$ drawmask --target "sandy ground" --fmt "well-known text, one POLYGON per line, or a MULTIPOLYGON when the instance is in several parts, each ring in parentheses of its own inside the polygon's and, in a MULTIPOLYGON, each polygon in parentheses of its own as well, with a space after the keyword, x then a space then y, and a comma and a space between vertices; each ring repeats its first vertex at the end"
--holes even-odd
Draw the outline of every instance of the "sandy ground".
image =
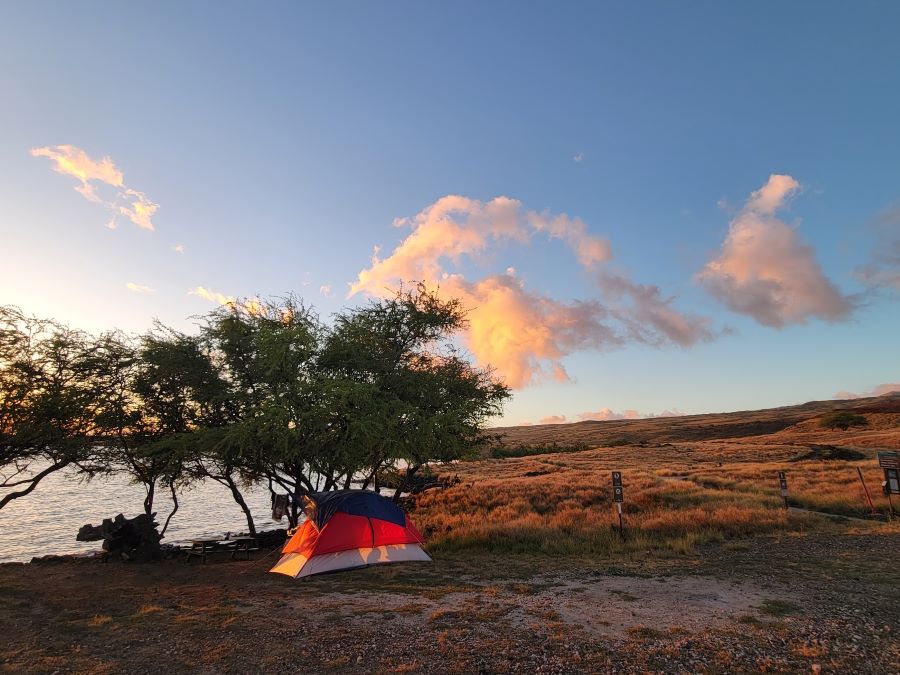
POLYGON ((810 672, 815 665, 825 672, 887 673, 900 671, 900 534, 838 532, 826 535, 763 538, 707 547, 695 554, 667 558, 638 556, 604 560, 565 560, 536 557, 444 557, 432 563, 385 566, 298 581, 265 572, 274 557, 243 562, 220 559, 201 566, 172 561, 149 565, 103 564, 0 565, 0 635, 0 667, 6 672, 62 673, 73 672, 421 672, 810 672))

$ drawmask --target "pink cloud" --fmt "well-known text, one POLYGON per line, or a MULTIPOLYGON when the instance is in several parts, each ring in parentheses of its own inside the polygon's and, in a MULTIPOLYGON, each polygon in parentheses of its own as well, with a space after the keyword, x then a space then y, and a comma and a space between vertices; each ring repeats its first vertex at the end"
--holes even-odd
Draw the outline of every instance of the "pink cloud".
POLYGON ((855 306, 855 299, 844 295, 823 273, 812 247, 804 243, 796 230, 774 215, 801 186, 796 180, 786 175, 772 175, 764 186, 751 194, 744 207, 731 222, 729 232, 718 256, 709 262, 697 276, 699 282, 713 295, 734 311, 751 316, 761 324, 776 327, 805 322, 810 316, 832 321, 847 319, 855 306))
POLYGON ((566 422, 566 415, 554 415, 552 416, 544 417, 539 420, 538 424, 561 424, 566 422))
POLYGON ((861 393, 852 393, 848 391, 839 391, 832 396, 833 399, 839 399, 843 400, 860 398, 875 397, 884 395, 895 392, 900 392, 900 381, 893 383, 885 383, 878 385, 869 391, 861 393))
POLYGON ((685 414, 675 409, 669 410, 665 410, 660 413, 652 413, 644 414, 632 409, 626 409, 621 412, 617 412, 605 407, 595 411, 589 411, 578 414, 578 419, 582 421, 599 421, 626 420, 645 419, 667 417, 676 417, 685 414))

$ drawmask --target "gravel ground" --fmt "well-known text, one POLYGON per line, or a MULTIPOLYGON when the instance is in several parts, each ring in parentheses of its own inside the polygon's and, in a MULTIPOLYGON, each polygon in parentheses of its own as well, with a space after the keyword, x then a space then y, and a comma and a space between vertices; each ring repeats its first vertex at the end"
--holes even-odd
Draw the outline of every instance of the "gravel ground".
POLYGON ((171 561, 150 565, 100 564, 0 565, 0 668, 7 672, 62 673, 249 672, 499 672, 560 673, 597 672, 779 672, 900 673, 900 535, 886 530, 883 534, 835 534, 756 539, 706 547, 694 555, 663 558, 653 555, 598 561, 549 560, 545 558, 451 557, 428 564, 395 565, 325 576, 301 582, 265 573, 273 557, 246 562, 215 560, 202 566, 171 561))

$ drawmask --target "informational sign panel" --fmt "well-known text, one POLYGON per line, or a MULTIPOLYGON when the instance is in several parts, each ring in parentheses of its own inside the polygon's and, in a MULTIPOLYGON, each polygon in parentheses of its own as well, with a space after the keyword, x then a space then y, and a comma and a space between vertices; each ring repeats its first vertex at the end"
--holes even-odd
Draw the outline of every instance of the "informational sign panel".
POLYGON ((885 491, 887 495, 896 494, 900 495, 900 469, 890 468, 884 468, 885 482, 885 491))
POLYGON ((617 471, 613 471, 612 474, 613 494, 615 503, 623 503, 624 497, 621 475, 621 472, 617 471))
POLYGON ((877 455, 880 467, 884 469, 891 469, 900 470, 900 452, 896 451, 878 451, 877 455))
POLYGON ((788 487, 787 482, 786 475, 784 471, 779 471, 778 474, 779 481, 782 499, 783 499, 783 505, 786 510, 789 507, 788 498, 788 487))

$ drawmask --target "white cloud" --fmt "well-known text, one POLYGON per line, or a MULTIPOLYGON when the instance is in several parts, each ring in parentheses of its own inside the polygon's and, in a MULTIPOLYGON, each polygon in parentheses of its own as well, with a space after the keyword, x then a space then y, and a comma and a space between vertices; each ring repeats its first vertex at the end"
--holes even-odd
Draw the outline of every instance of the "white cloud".
POLYGON ((332 293, 332 289, 331 285, 327 284, 322 284, 319 289, 320 294, 326 297, 330 297, 332 293))
POLYGON ((573 162, 579 163, 583 161, 584 159, 584 154, 580 152, 576 154, 575 154, 573 158, 573 162))
POLYGON ((751 194, 744 207, 731 222, 729 232, 719 255, 708 263, 697 276, 701 285, 735 312, 749 315, 763 325, 777 327, 804 322, 812 316, 833 322, 847 319, 855 306, 855 299, 844 295, 824 274, 816 259, 814 249, 802 241, 797 231, 774 215, 799 188, 800 184, 789 175, 772 175, 764 186, 751 194))
POLYGON ((150 294, 155 293, 155 289, 148 286, 144 285, 137 284, 129 281, 126 285, 127 289, 133 292, 141 294, 150 294))
POLYGON ((182 254, 185 252, 185 248, 183 244, 178 244, 174 246, 173 246, 172 250, 177 253, 182 254))

